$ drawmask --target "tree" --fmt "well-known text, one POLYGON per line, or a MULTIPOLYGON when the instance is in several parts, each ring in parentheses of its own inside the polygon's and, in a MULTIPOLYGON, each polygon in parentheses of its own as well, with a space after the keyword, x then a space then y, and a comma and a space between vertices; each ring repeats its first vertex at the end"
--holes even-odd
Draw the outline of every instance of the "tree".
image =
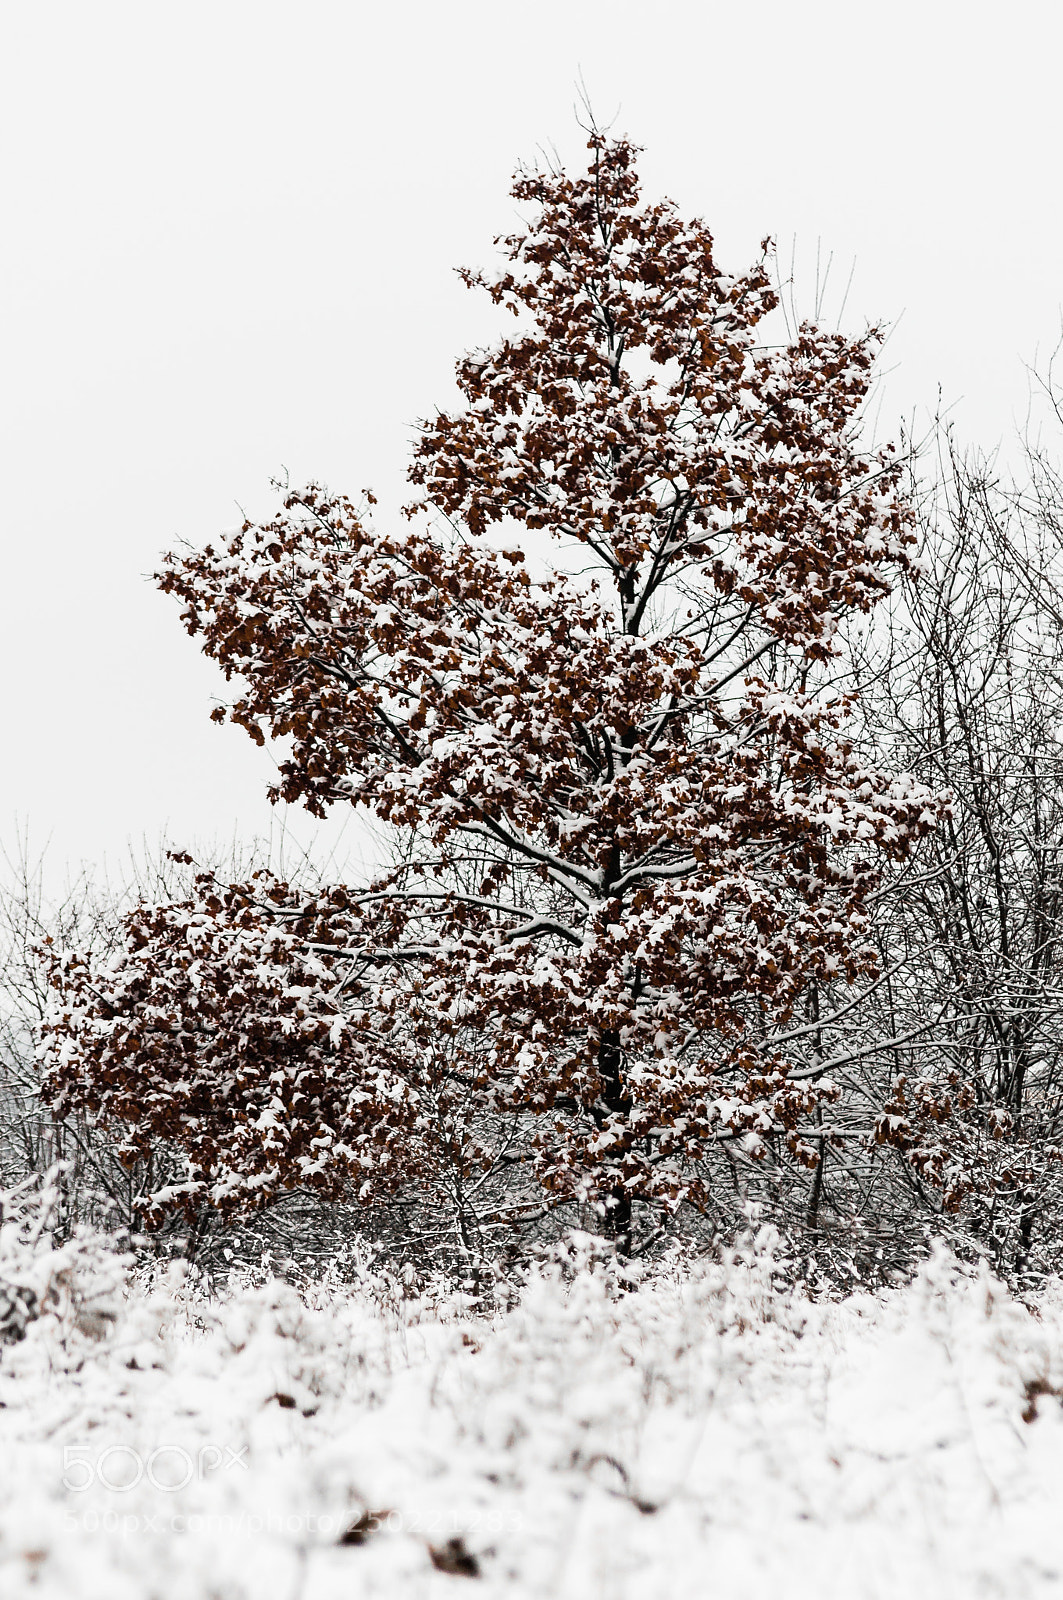
MULTIPOLYGON (((184 603, 183 622, 241 692, 226 714, 257 740, 288 741, 275 794, 320 816, 336 804, 366 807, 408 840, 403 860, 366 890, 308 905, 285 886, 243 887, 235 899, 203 883, 183 909, 139 912, 127 933, 127 966, 101 975, 69 961, 56 967, 57 1004, 48 1031, 53 1094, 92 1097, 100 1112, 136 1124, 147 1093, 174 1096, 195 1059, 204 1078, 168 1128, 191 1152, 190 1185, 250 1193, 259 1159, 254 1139, 209 1131, 224 1104, 226 1125, 262 1129, 261 1088, 274 1071, 347 1131, 351 1093, 367 1095, 355 1142, 344 1135, 320 1149, 316 1166, 296 1138, 270 1150, 270 1182, 349 1181, 351 1172, 369 1195, 416 1146, 428 1039, 449 1039, 450 1073, 549 1205, 572 1199, 596 1205, 625 1251, 632 1238, 632 1201, 712 1207, 719 1168, 786 1154, 813 1166, 816 1112, 837 1092, 812 1042, 830 1015, 794 1020, 802 994, 852 984, 875 969, 865 904, 882 860, 903 857, 942 809, 928 788, 857 761, 845 730, 838 622, 869 609, 909 565, 911 520, 893 451, 864 452, 856 439, 879 334, 852 339, 805 324, 788 344, 757 345, 757 329, 775 306, 766 245, 744 277, 721 273, 702 223, 639 197, 636 150, 593 131, 589 172, 572 178, 560 170, 519 175, 512 190, 532 219, 501 241, 498 277, 461 274, 514 320, 497 347, 465 357, 457 367, 462 407, 423 424, 409 475, 418 494, 405 531, 379 532, 364 508, 317 488, 286 494, 281 513, 220 545, 168 557, 159 581, 184 603), (517 537, 544 547, 548 535, 569 559, 539 577, 517 537), (203 1021, 198 940, 211 942, 210 1021, 203 1021)), ((275 1114, 295 1125, 306 1101, 285 1099, 275 1114)))
POLYGON ((923 842, 896 886, 890 918, 879 918, 884 961, 897 971, 872 1025, 882 1038, 917 1032, 916 1055, 894 1057, 890 1085, 872 1091, 881 1104, 876 1138, 900 1152, 910 1177, 990 1254, 998 1271, 1058 1270, 1058 1220, 1063 1181, 1063 1009, 1059 978, 1063 941, 1063 791, 1061 787, 1060 655, 1063 642, 1063 496, 1057 471, 1043 455, 1028 449, 1024 482, 1010 484, 984 461, 960 455, 947 435, 942 438, 943 471, 925 510, 924 581, 898 590, 871 666, 874 685, 863 702, 878 740, 888 731, 914 772, 954 796, 946 824, 923 842))

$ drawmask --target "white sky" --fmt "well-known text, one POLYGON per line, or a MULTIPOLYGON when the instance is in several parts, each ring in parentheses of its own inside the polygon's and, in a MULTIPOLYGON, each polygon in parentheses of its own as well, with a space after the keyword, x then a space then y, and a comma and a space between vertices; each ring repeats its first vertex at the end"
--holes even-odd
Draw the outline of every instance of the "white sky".
POLYGON ((855 259, 845 322, 892 320, 880 433, 914 409, 932 411, 939 384, 963 437, 991 448, 1023 420, 1029 363, 1057 343, 1063 294, 1063 217, 1059 178, 1063 25, 1059 4, 768 0, 746 5, 705 0, 587 0, 386 5, 320 0, 184 0, 179 4, 35 0, 9 9, 0 40, 2 167, 3 540, 0 843, 12 843, 18 823, 58 861, 95 861, 144 836, 190 843, 268 830, 270 757, 207 718, 222 683, 145 577, 175 540, 202 542, 270 504, 268 481, 282 469, 352 491, 375 487, 384 520, 400 501, 412 421, 451 399, 453 360, 497 325, 450 268, 493 263, 492 237, 515 220, 507 185, 514 166, 550 144, 571 164, 583 158, 572 106, 581 71, 600 118, 645 146, 645 185, 710 223, 725 270, 744 269, 768 232, 787 259, 796 236, 800 311, 810 311, 816 252, 835 255, 826 310, 834 315, 855 259))

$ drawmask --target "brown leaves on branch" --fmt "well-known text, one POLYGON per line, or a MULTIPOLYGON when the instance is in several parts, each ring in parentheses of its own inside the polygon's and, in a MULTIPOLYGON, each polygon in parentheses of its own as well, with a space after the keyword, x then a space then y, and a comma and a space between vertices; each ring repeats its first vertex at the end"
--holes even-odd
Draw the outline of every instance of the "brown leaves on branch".
POLYGON ((343 945, 359 936, 357 911, 340 888, 309 899, 264 872, 245 884, 219 884, 210 873, 196 873, 187 899, 160 906, 139 906, 124 919, 122 943, 101 969, 72 952, 49 952, 56 1002, 44 1029, 53 1102, 60 1113, 75 1104, 121 1130, 124 1155, 131 1164, 160 1141, 184 1153, 188 1180, 152 1200, 152 1211, 207 1202, 225 1212, 248 1207, 293 1184, 335 1196, 356 1192, 364 1168, 373 1194, 408 1172, 418 1115, 408 1088, 376 1038, 367 1050, 359 984, 339 990, 347 969, 343 945))

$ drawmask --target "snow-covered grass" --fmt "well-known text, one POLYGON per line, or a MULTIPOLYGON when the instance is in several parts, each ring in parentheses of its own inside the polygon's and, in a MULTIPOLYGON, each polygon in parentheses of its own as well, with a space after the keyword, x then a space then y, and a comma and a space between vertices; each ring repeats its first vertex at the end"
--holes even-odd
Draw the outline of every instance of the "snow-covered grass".
POLYGON ((311 1600, 468 1594, 615 1600, 763 1597, 1021 1597, 1055 1594, 1063 1574, 1063 1298, 1052 1288, 1025 1306, 988 1278, 938 1253, 910 1286, 830 1304, 781 1287, 767 1237, 721 1262, 673 1259, 621 1294, 609 1269, 588 1251, 542 1267, 508 1308, 486 1314, 443 1293, 411 1299, 382 1272, 301 1295, 282 1283, 234 1282, 210 1298, 174 1268, 147 1282, 117 1265, 89 1238, 53 1251, 46 1235, 9 1222, 0 1236, 0 1284, 32 1281, 34 1315, 0 1360, 0 1595, 62 1600, 311 1600))

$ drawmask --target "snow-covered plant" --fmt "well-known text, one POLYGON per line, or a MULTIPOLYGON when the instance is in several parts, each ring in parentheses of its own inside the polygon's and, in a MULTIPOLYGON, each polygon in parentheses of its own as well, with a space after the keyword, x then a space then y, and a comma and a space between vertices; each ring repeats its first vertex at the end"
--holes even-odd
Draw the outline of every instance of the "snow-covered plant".
MULTIPOLYGON (((923 506, 922 582, 903 586, 879 613, 862 675, 869 686, 860 706, 869 741, 889 735, 903 760, 924 782, 953 792, 949 823, 923 842, 911 869, 899 872, 875 922, 885 964, 894 975, 860 1020, 878 1038, 908 1036, 909 1050, 877 1059, 863 1101, 880 1106, 874 1135, 904 1187, 903 1208, 911 1213, 911 1195, 949 1214, 945 1224, 960 1246, 986 1252, 996 1271, 1020 1277, 1060 1270, 1063 1187, 1063 1002, 1059 980, 1063 940, 1063 787, 1060 782, 1060 661, 1063 650, 1063 520, 1057 475, 1047 462, 1031 455, 1020 487, 1009 487, 985 461, 961 455, 950 433, 939 441, 940 479, 929 487, 923 506)), ((880 1216, 894 1207, 880 1189, 875 1204, 880 1216)))
MULTIPOLYGON (((409 1127, 408 1095, 385 1050, 359 1053, 359 1072, 337 1079, 337 1065, 357 1053, 357 1028, 337 996, 336 962, 355 933, 341 889, 316 898, 296 895, 263 870, 245 884, 218 884, 211 873, 196 873, 187 900, 136 907, 125 919, 123 944, 100 970, 80 952, 56 953, 53 972, 69 1009, 53 1024, 53 1082, 70 1084, 62 1104, 71 1099, 117 1124, 129 1164, 163 1140, 184 1151, 188 1177, 149 1197, 154 1212, 205 1198, 221 1211, 273 1193, 288 1178, 330 1194, 348 1192, 359 1165, 365 1166, 375 1190, 387 1181, 388 1149, 398 1147, 409 1127), (111 1059, 124 1061, 127 1070, 113 1080, 77 1079, 83 1057, 72 1044, 93 1026, 111 1059), (99 983, 105 972, 107 1017, 101 1016, 99 983), (219 1139, 224 1140, 225 1157, 217 1161, 219 1139)), ((402 1149, 402 1170, 408 1177, 413 1153, 402 1149)))
POLYGON ((288 1184, 376 1197, 397 1180, 450 1164, 459 1206, 492 1174, 513 1170, 535 1181, 534 1205, 592 1202, 623 1250, 631 1245, 634 1203, 711 1205, 713 1152, 816 1164, 817 1113, 836 1093, 821 1047, 831 985, 851 986, 875 970, 866 906, 881 861, 902 857, 941 812, 929 789, 860 763, 846 734, 847 700, 833 688, 840 620, 871 608, 908 564, 913 535, 893 452, 862 450, 855 433, 878 342, 803 326, 789 343, 758 343, 758 328, 776 304, 766 258, 737 278, 720 269, 705 225, 640 197, 633 146, 593 132, 589 171, 521 174, 512 191, 532 220, 504 240, 501 275, 463 274, 508 315, 508 334, 457 365, 461 407, 423 424, 413 457, 407 529, 378 530, 370 510, 313 486, 220 544, 168 557, 159 584, 184 602, 184 625, 241 691, 227 714, 256 740, 288 741, 275 794, 323 816, 332 806, 360 805, 409 837, 401 863, 366 890, 306 895, 267 879, 227 888, 201 877, 185 902, 134 911, 118 958, 102 967, 57 953, 45 1052, 52 1096, 125 1126, 131 1150, 161 1134, 188 1152, 187 1184, 161 1201, 251 1202, 288 1184), (815 1022, 794 1009, 815 988, 815 1022), (543 564, 552 538, 565 565, 543 564))
POLYGON ((59 1207, 58 1174, 54 1171, 0 1192, 0 1345, 21 1342, 32 1324, 45 1317, 55 1324, 63 1337, 74 1334, 93 1339, 101 1338, 116 1320, 131 1259, 118 1240, 82 1224, 66 1239, 58 1242, 53 1234, 59 1207))

